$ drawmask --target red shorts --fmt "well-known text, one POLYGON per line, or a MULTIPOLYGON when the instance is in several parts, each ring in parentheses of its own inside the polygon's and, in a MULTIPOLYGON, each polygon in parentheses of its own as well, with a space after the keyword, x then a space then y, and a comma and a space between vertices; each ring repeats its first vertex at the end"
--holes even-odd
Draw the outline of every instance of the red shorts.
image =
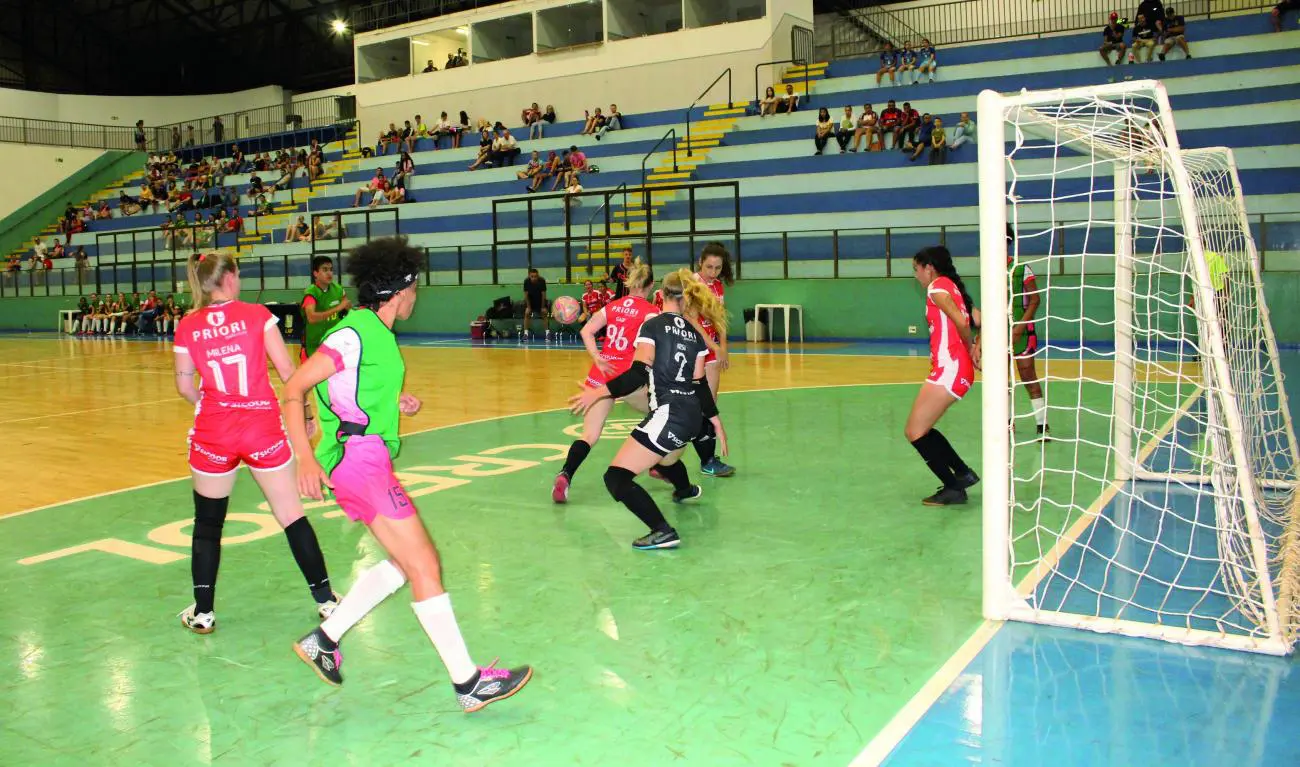
POLYGON ((388 447, 379 435, 352 436, 343 444, 344 456, 330 473, 335 498, 348 518, 369 525, 379 515, 393 519, 401 519, 415 515, 416 509, 394 474, 388 447))
POLYGON ((610 375, 606 376, 597 365, 593 364, 590 369, 584 383, 586 387, 595 389, 603 386, 610 380, 617 377, 631 368, 631 360, 610 360, 614 366, 614 372, 610 375))
POLYGON ((962 399, 969 390, 972 384, 974 376, 974 366, 968 356, 962 359, 951 361, 944 365, 933 368, 926 380, 929 383, 941 386, 949 395, 958 400, 962 399))
MULTIPOLYGON (((705 365, 716 363, 718 359, 716 354, 711 348, 705 358, 705 365)), ((720 343, 720 335, 710 329, 709 331, 711 339, 716 343, 720 343)))
POLYGON ((281 468, 294 458, 278 411, 259 410, 201 413, 189 433, 189 465, 196 472, 208 475, 225 475, 237 469, 242 461, 255 471, 268 471, 281 468))

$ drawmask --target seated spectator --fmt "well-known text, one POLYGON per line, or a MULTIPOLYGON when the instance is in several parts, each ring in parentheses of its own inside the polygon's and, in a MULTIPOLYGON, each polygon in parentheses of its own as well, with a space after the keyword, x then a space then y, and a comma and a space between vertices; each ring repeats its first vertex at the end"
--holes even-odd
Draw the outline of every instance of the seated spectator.
POLYGON ((264 216, 272 214, 272 207, 265 194, 258 196, 255 202, 254 207, 250 209, 250 216, 264 216))
POLYGON ((798 110, 799 96, 794 93, 793 85, 786 84, 784 94, 778 98, 777 113, 792 113, 798 110))
POLYGON ((432 134, 428 126, 423 120, 422 115, 417 114, 414 121, 413 132, 414 130, 411 146, 408 151, 414 152, 415 141, 422 138, 430 138, 432 134))
POLYGON ((917 69, 918 74, 925 74, 928 78, 928 82, 934 82, 934 76, 937 71, 937 51, 931 42, 927 39, 923 38, 921 47, 918 52, 918 59, 919 61, 917 69))
POLYGON ((407 181, 410 175, 414 175, 415 167, 409 152, 404 150, 401 157, 396 165, 394 177, 394 183, 405 187, 407 181))
POLYGON ((316 240, 320 240, 332 237, 339 237, 346 236, 346 231, 341 222, 341 216, 336 215, 334 216, 317 216, 314 220, 314 236, 316 240))
POLYGON ((891 80, 891 85, 896 83, 895 75, 899 64, 899 57, 891 42, 886 41, 884 45, 885 47, 880 56, 880 66, 877 73, 877 86, 881 86, 883 75, 888 74, 891 80))
POLYGON ((381 168, 377 168, 375 175, 367 184, 357 189, 354 198, 354 202, 352 207, 359 207, 363 196, 368 195, 372 195, 372 201, 377 201, 382 197, 382 193, 387 189, 388 182, 381 168))
POLYGON ((764 97, 759 101, 759 113, 760 117, 774 115, 777 105, 777 101, 773 86, 767 86, 764 97))
POLYGON ((65 248, 58 238, 53 239, 53 246, 49 254, 50 258, 56 259, 65 257, 65 248))
POLYGON ((1134 61, 1140 63, 1148 63, 1152 61, 1157 32, 1157 26, 1156 22, 1147 18, 1145 14, 1138 13, 1136 19, 1132 34, 1132 46, 1134 61), (1144 60, 1141 54, 1145 51, 1146 55, 1144 60))
POLYGON ((931 134, 929 164, 933 165, 946 163, 948 147, 946 141, 946 135, 941 118, 935 117, 932 122, 933 126, 931 134))
POLYGON ((235 188, 228 188, 223 190, 222 198, 225 206, 229 208, 233 211, 237 210, 239 203, 239 194, 235 188))
POLYGON ((932 141, 933 131, 935 126, 934 121, 929 113, 927 113, 921 116, 915 140, 914 150, 909 158, 909 161, 915 161, 921 154, 932 146, 932 141))
POLYGON ((138 199, 139 206, 142 208, 146 205, 151 206, 153 212, 157 213, 158 201, 154 198, 152 189, 149 185, 141 184, 140 193, 138 199))
POLYGON ((556 122, 557 116, 554 107, 548 104, 545 111, 542 116, 543 121, 552 125, 556 122))
POLYGON ((321 155, 313 153, 308 155, 307 164, 307 172, 309 182, 313 182, 320 178, 323 173, 323 169, 321 155))
POLYGON ((886 108, 881 111, 878 122, 882 151, 884 147, 884 137, 893 137, 893 148, 897 148, 897 132, 903 120, 903 112, 895 106, 895 101, 891 99, 887 103, 886 108))
POLYGON ((858 152, 859 142, 864 140, 864 151, 873 151, 873 145, 879 136, 877 131, 879 118, 870 104, 865 104, 862 112, 857 121, 856 128, 853 135, 853 144, 851 148, 852 152, 858 152))
POLYGON ((48 246, 39 237, 35 239, 33 247, 33 258, 37 260, 42 261, 48 256, 48 246))
POLYGON ((508 129, 503 129, 494 142, 493 160, 496 167, 513 166, 520 152, 516 139, 511 135, 508 129))
POLYGON ((376 148, 376 154, 381 154, 386 155, 389 149, 398 146, 403 140, 400 133, 394 123, 390 122, 388 129, 380 132, 379 139, 376 148))
POLYGON ((588 115, 586 123, 581 133, 583 135, 590 135, 596 133, 596 131, 604 126, 605 122, 605 118, 602 113, 601 108, 597 107, 594 114, 588 115))
POLYGON ((572 210, 582 206, 582 202, 578 195, 584 191, 584 187, 580 184, 580 177, 576 172, 569 174, 569 182, 565 190, 565 208, 566 218, 572 210))
POLYGON ((439 148, 438 143, 439 139, 444 136, 450 137, 452 144, 452 148, 459 148, 461 141, 461 126, 454 125, 448 120, 448 115, 445 111, 441 113, 439 121, 434 127, 433 136, 435 151, 439 148))
POLYGON ((916 134, 921 125, 920 114, 910 106, 910 102, 904 102, 903 106, 900 111, 901 119, 895 130, 894 141, 894 146, 905 152, 912 149, 916 138, 916 134))
POLYGON ((550 191, 555 192, 560 185, 567 185, 572 169, 570 161, 571 150, 563 150, 560 159, 554 178, 554 182, 550 191))
POLYGON ((918 62, 916 53, 912 48, 910 41, 905 43, 899 56, 897 70, 898 81, 906 85, 906 74, 913 71, 913 84, 915 84, 915 72, 918 62))
POLYGON ((459 113, 459 122, 456 127, 457 131, 456 140, 456 147, 460 146, 461 137, 470 131, 470 120, 466 111, 462 110, 459 113))
POLYGON ((844 106, 844 114, 840 121, 835 133, 835 137, 839 145, 841 154, 846 153, 848 145, 854 134, 856 126, 852 113, 852 106, 844 106))
POLYGON ((831 119, 827 108, 823 107, 819 109, 816 123, 814 141, 816 148, 815 155, 822 155, 825 148, 834 131, 834 125, 831 119))
POLYGON ((435 72, 439 70, 434 64, 432 58, 427 61, 426 67, 422 71, 422 73, 426 73, 435 72))
POLYGON ((565 185, 570 186, 574 181, 574 177, 587 172, 589 169, 589 164, 584 153, 575 146, 571 146, 568 155, 569 176, 566 180, 565 185))
MULTIPOLYGON (((394 205, 407 202, 405 187, 398 184, 393 184, 385 191, 383 202, 394 205)), ((371 206, 374 207, 376 203, 372 201, 371 206)))
POLYGON ((295 223, 292 224, 287 228, 284 243, 297 242, 310 242, 312 239, 312 229, 305 220, 305 216, 300 215, 295 223))
POLYGON ((1117 12, 1112 12, 1106 25, 1103 29, 1103 43, 1099 49, 1099 53, 1108 66, 1124 63, 1125 55, 1128 49, 1124 41, 1124 28, 1119 24, 1117 12), (1117 56, 1115 62, 1110 61, 1109 55, 1110 51, 1117 51, 1117 56))
POLYGON ((119 192, 119 204, 118 209, 122 216, 129 216, 137 214, 142 210, 137 198, 130 197, 124 190, 119 192))
POLYGON ((1285 14, 1295 10, 1300 9, 1300 0, 1283 0, 1274 6, 1270 13, 1270 19, 1274 31, 1279 32, 1283 31, 1285 14))
POLYGON ((414 146, 416 135, 410 120, 406 120, 403 127, 399 132, 399 150, 410 152, 415 151, 414 146))
POLYGON ((1183 16, 1176 14, 1174 6, 1170 5, 1166 10, 1166 15, 1163 23, 1164 37, 1164 44, 1159 56, 1160 61, 1165 61, 1167 54, 1175 45, 1181 49, 1187 59, 1192 58, 1185 36, 1185 20, 1183 16))
POLYGON ((247 196, 251 199, 257 195, 262 194, 266 191, 264 185, 263 181, 260 176, 253 174, 250 178, 247 192, 247 196))
POLYGON ((521 121, 524 126, 529 128, 529 139, 539 139, 543 137, 543 127, 542 112, 537 102, 533 102, 530 106, 521 111, 521 121))
POLYGON ((238 208, 232 208, 230 214, 225 223, 224 227, 224 231, 232 233, 243 233, 243 219, 239 214, 238 208))
POLYGON ((491 167, 492 161, 494 138, 488 125, 480 127, 480 142, 479 151, 475 161, 468 168, 468 170, 474 170, 486 164, 491 167))
POLYGON ((596 137, 597 141, 601 140, 608 131, 613 130, 620 130, 622 126, 621 121, 623 117, 619 111, 616 104, 611 104, 609 111, 606 115, 604 125, 597 130, 596 137))
POLYGON ((531 179, 540 172, 541 168, 540 155, 539 151, 533 150, 531 153, 530 160, 525 168, 516 173, 517 179, 520 180, 531 179))
POLYGON ((968 113, 962 112, 957 124, 953 129, 953 138, 949 143, 949 147, 954 150, 966 143, 976 141, 976 125, 971 121, 968 113))
POLYGON ((561 160, 554 151, 549 151, 547 161, 542 164, 538 172, 533 175, 531 183, 526 190, 531 193, 538 190, 545 179, 557 177, 560 172, 561 160))

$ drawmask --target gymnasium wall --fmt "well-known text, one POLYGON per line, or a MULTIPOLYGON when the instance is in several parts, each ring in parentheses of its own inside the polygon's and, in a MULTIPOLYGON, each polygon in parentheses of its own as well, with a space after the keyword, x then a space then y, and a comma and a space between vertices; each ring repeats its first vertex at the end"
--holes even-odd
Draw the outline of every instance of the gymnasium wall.
POLYGON ((46 93, 0 88, 0 116, 122 127, 131 127, 141 118, 150 126, 193 120, 208 116, 264 107, 282 103, 285 97, 285 91, 278 86, 266 86, 237 92, 187 96, 120 97, 46 93))
POLYGON ((6 217, 24 205, 79 171, 105 153, 101 150, 60 148, 11 144, 0 144, 0 167, 4 168, 7 182, 0 185, 0 219, 6 217))
MULTIPOLYGON (((806 309, 805 333, 808 338, 894 339, 909 338, 909 326, 917 326, 916 340, 924 339, 925 327, 921 289, 914 280, 901 278, 860 279, 754 280, 737 282, 728 292, 727 301, 733 317, 732 337, 742 337, 741 311, 758 303, 798 303, 806 309)), ((467 286, 423 288, 413 317, 398 328, 407 332, 449 334, 468 337, 468 322, 483 313, 495 298, 507 295, 518 300, 519 288, 515 286, 467 286)), ((1279 343, 1300 345, 1300 271, 1267 274, 1264 286, 1279 343)), ((1062 339, 1078 337, 1079 325, 1060 318, 1071 313, 1066 296, 1076 296, 1092 322, 1107 323, 1113 315, 1109 278, 1089 278, 1085 290, 1054 293, 1052 335, 1062 339)), ((0 299, 0 329, 52 330, 55 326, 57 309, 75 307, 75 298, 0 299)), ((246 300, 297 302, 300 291, 267 291, 245 294, 246 300)), ((1054 288, 1079 287, 1079 277, 1052 277, 1054 288)), ((1091 323, 1085 325, 1090 339, 1104 338, 1091 323)), ((577 294, 578 286, 567 286, 551 295, 577 294)), ((971 279, 967 287, 978 300, 979 280, 971 279)))

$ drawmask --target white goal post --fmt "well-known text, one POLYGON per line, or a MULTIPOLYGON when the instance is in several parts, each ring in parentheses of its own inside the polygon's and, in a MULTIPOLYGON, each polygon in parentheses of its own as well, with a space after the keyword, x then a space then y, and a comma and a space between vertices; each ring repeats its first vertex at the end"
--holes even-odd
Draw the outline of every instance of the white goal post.
POLYGON ((1130 81, 1101 86, 1003 95, 987 90, 979 96, 983 441, 984 613, 990 619, 1010 619, 1274 654, 1289 654, 1300 631, 1300 497, 1296 492, 1300 455, 1233 153, 1223 148, 1181 150, 1166 90, 1157 81, 1130 81), (1037 413, 1020 390, 1018 368, 1032 358, 1046 405, 1051 441, 1016 424, 1037 413), (1036 333, 1038 344, 1013 359, 1012 339, 1036 333), (1035 280, 1009 285, 1011 270, 1027 267, 1035 280))

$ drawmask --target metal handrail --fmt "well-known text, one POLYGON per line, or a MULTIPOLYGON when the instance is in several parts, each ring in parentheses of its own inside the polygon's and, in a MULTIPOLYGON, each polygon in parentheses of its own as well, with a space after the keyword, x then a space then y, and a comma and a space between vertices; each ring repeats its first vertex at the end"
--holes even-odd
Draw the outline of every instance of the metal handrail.
MULTIPOLYGON (((759 71, 761 67, 790 63, 796 65, 801 63, 798 59, 792 58, 791 59, 777 60, 759 63, 755 67, 755 103, 761 111, 761 106, 762 98, 765 94, 760 90, 759 81, 759 71)), ((805 90, 803 96, 806 98, 809 94, 809 81, 808 74, 809 62, 803 62, 804 70, 804 82, 805 90)))
MULTIPOLYGON (((605 196, 600 205, 589 217, 587 224, 588 228, 588 252, 590 253, 594 240, 593 231, 595 218, 603 211, 608 211, 608 204, 610 200, 610 196, 605 196)), ((624 209, 627 210, 627 185, 625 181, 613 190, 613 194, 617 194, 621 190, 623 193, 623 201, 624 209)), ((605 218, 605 223, 606 235, 608 236, 609 227, 611 223, 607 214, 605 218)))
POLYGON ((686 110, 686 140, 688 157, 693 157, 693 150, 691 146, 691 112, 716 84, 721 80, 724 75, 727 77, 728 87, 728 109, 732 108, 733 104, 732 71, 729 66, 721 73, 704 90, 686 110))
POLYGON ((677 152, 675 127, 669 129, 643 157, 641 164, 641 186, 644 191, 646 184, 646 164, 648 160, 658 149, 665 139, 672 137, 673 173, 678 172, 677 152))

